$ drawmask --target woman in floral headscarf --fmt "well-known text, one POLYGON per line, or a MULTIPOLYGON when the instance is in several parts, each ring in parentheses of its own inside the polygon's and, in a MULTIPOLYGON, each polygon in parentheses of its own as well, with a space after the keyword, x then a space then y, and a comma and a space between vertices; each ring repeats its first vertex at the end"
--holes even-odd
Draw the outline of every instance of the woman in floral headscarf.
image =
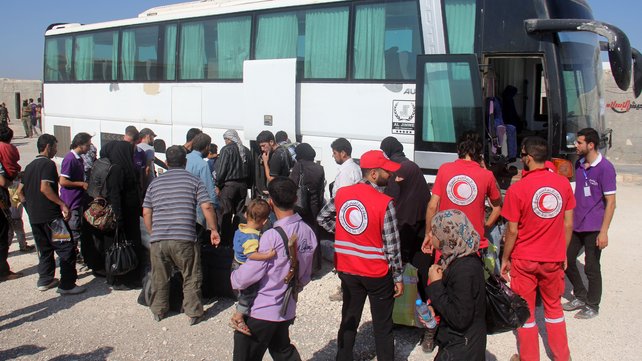
POLYGON ((458 210, 446 210, 437 213, 432 220, 430 237, 434 247, 440 250, 442 254, 439 263, 430 267, 428 294, 437 315, 442 316, 437 333, 436 339, 439 350, 435 360, 484 360, 486 344, 485 305, 485 287, 483 267, 477 253, 480 237, 464 213, 458 210))

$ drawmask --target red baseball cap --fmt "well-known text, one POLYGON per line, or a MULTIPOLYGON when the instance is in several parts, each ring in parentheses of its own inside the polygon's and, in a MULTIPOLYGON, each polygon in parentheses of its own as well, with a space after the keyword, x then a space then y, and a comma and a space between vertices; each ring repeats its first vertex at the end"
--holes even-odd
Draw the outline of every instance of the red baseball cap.
POLYGON ((373 169, 380 168, 390 172, 395 172, 400 169, 400 164, 392 161, 385 155, 383 151, 379 150, 370 150, 363 154, 360 159, 360 167, 363 169, 373 169))

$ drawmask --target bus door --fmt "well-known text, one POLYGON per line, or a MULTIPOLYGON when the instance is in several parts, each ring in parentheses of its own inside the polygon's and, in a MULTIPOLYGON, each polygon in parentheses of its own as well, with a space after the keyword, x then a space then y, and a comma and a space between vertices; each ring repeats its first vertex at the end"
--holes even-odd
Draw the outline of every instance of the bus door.
POLYGON ((240 110, 245 118, 242 123, 245 138, 253 141, 262 130, 269 130, 274 134, 279 131, 285 131, 293 141, 297 133, 296 124, 297 108, 296 65, 296 59, 271 59, 269 60, 253 60, 244 62, 243 79, 244 107, 240 110))
POLYGON ((467 131, 473 131, 484 135, 485 129, 482 112, 482 100, 481 83, 477 58, 474 54, 449 54, 447 55, 424 55, 418 56, 418 63, 416 93, 417 111, 416 115, 415 148, 414 161, 423 169, 426 174, 435 175, 438 169, 442 164, 457 159, 457 141, 460 135, 467 131))

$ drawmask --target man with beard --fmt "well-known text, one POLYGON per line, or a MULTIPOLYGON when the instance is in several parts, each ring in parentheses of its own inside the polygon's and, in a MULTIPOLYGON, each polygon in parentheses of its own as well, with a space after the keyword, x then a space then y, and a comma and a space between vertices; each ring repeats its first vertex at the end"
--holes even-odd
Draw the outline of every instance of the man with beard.
POLYGON ((363 179, 356 184, 340 188, 336 195, 322 210, 318 218, 319 224, 330 232, 335 232, 335 266, 338 272, 343 293, 342 318, 337 340, 338 348, 336 360, 352 360, 355 340, 366 297, 369 298, 373 323, 377 360, 394 360, 394 346, 392 314, 395 299, 403 294, 402 267, 399 236, 395 209, 393 199, 383 193, 383 187, 387 184, 391 173, 399 170, 400 165, 390 160, 379 150, 372 150, 363 154, 360 161, 363 179))
POLYGON ((216 191, 220 200, 221 208, 221 236, 225 244, 230 244, 238 222, 233 216, 242 214, 247 194, 248 183, 250 180, 250 175, 251 157, 249 149, 244 146, 236 130, 230 129, 223 134, 225 145, 221 150, 216 163, 216 191))
POLYGON ((574 317, 580 319, 590 319, 598 315, 602 289, 602 281, 600 263, 600 256, 603 249, 608 246, 608 231, 616 206, 616 173, 614 167, 598 150, 600 140, 598 132, 591 128, 587 128, 579 131, 575 142, 577 153, 581 158, 577 162, 575 167, 576 183, 575 191, 576 209, 574 213, 573 234, 567 252, 568 266, 565 273, 573 286, 574 299, 562 306, 566 312, 581 309, 574 317), (584 285, 577 266, 577 258, 582 247, 585 252, 585 265, 584 270, 588 280, 588 290, 584 285))

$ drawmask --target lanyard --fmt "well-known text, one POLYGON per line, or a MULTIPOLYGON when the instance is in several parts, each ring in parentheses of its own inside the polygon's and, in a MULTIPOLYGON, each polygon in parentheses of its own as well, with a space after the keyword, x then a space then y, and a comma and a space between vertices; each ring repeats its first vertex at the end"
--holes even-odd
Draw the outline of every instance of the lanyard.
MULTIPOLYGON (((588 174, 586 169, 583 164, 582 166, 582 170, 585 177, 585 187, 588 187, 588 174)), ((590 171, 591 167, 589 166, 588 170, 590 171)))

